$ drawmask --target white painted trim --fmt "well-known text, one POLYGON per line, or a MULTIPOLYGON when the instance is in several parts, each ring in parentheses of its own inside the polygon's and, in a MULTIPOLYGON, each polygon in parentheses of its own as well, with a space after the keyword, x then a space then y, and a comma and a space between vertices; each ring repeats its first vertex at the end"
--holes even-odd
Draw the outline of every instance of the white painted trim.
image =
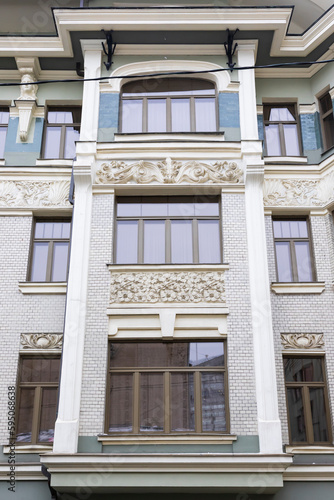
POLYGON ((310 104, 299 104, 298 109, 299 107, 299 114, 314 114, 317 110, 316 104, 314 103, 310 104))
MULTIPOLYGON (((256 101, 255 78, 254 68, 239 72, 240 86, 239 98, 240 104, 240 118, 241 140, 243 141, 247 140, 256 141, 258 140, 258 133, 257 112, 256 101)), ((250 42, 237 48, 238 65, 242 67, 245 66, 253 66, 255 62, 255 54, 257 46, 255 43, 250 42)))
POLYGON ((199 133, 186 133, 182 134, 174 133, 160 133, 150 134, 146 133, 138 134, 127 134, 115 133, 115 142, 119 143, 138 142, 158 142, 169 141, 196 142, 220 142, 225 141, 224 132, 220 132, 209 134, 204 134, 197 132, 199 133))
MULTIPOLYGON (((85 81, 83 85, 83 92, 82 111, 80 131, 80 142, 96 141, 98 132, 99 102, 99 81, 85 81)), ((101 75, 101 69, 102 49, 101 42, 98 50, 96 45, 92 39, 87 45, 83 40, 82 45, 84 49, 84 79, 90 79, 99 78, 101 75)), ((76 151, 79 152, 80 148, 76 151)))
MULTIPOLYGON (((117 92, 120 92, 122 85, 127 82, 126 76, 141 75, 148 75, 152 73, 163 73, 173 71, 210 71, 220 69, 223 67, 206 61, 172 60, 157 60, 155 61, 149 61, 137 62, 121 66, 112 72, 110 76, 114 77, 121 76, 126 78, 119 78, 109 81, 111 89, 117 92)), ((182 78, 201 78, 215 82, 218 92, 224 91, 226 92, 230 91, 235 92, 235 82, 231 89, 230 87, 231 81, 228 71, 223 72, 202 74, 196 75, 181 75, 182 78)))
POLYGON ((309 158, 300 156, 301 157, 282 157, 278 156, 276 157, 264 156, 263 159, 266 165, 267 164, 293 164, 295 163, 302 164, 300 163, 307 164, 309 158))
POLYGON ((22 210, 18 209, 14 209, 10 208, 6 209, 7 208, 2 208, 0 211, 0 216, 7 216, 18 217, 25 216, 32 217, 33 215, 33 211, 27 211, 23 209, 22 210))
POLYGON ((98 442, 102 442, 103 446, 110 445, 143 445, 141 444, 150 445, 173 444, 180 444, 184 445, 193 444, 213 444, 230 445, 237 440, 237 435, 200 435, 188 434, 186 435, 176 435, 161 436, 154 435, 146 436, 116 435, 118 436, 106 435, 99 435, 97 438, 98 442))
POLYGON ((166 56, 183 55, 194 56, 198 57, 200 55, 218 55, 226 57, 225 49, 223 45, 206 44, 202 45, 196 44, 179 44, 175 45, 167 44, 169 45, 157 44, 156 45, 150 44, 120 44, 116 46, 115 54, 116 56, 121 55, 161 55, 166 56))
POLYGON ((0 162, 0 166, 5 166, 5 160, 2 160, 1 158, 0 162))
POLYGON ((334 464, 330 464, 326 465, 322 464, 311 464, 309 465, 291 465, 283 474, 283 480, 286 481, 317 481, 315 482, 324 481, 328 481, 333 482, 334 472, 334 464))
MULTIPOLYGON (((10 466, 15 465, 15 481, 47 481, 47 478, 42 474, 41 469, 41 464, 35 465, 30 465, 29 463, 21 464, 16 463, 14 464, 0 464, 0 481, 4 481, 8 482, 9 478, 10 466)), ((15 498, 15 495, 12 496, 15 498)), ((24 485, 21 486, 24 487, 24 485)))
POLYGON ((36 162, 36 166, 45 167, 72 167, 73 163, 73 160, 59 159, 37 159, 36 162))
POLYGON ((191 264, 187 265, 175 264, 145 264, 131 265, 108 264, 108 268, 111 273, 114 272, 130 273, 137 272, 164 272, 169 271, 176 272, 180 271, 185 272, 198 272, 203 271, 207 272, 209 271, 213 272, 218 271, 225 271, 229 269, 229 264, 191 264))
POLYGON ((48 283, 44 282, 19 282, 19 289, 22 294, 66 294, 67 286, 65 282, 58 283, 52 282, 48 283))
MULTIPOLYGON (((19 443, 15 443, 15 454, 41 454, 49 452, 53 451, 52 450, 53 445, 52 444, 48 445, 35 445, 27 444, 23 445, 19 443)), ((3 448, 3 453, 6 454, 10 454, 13 449, 8 445, 4 445, 3 448)))
MULTIPOLYGON (((286 453, 301 454, 309 454, 307 455, 317 454, 321 455, 322 454, 333 454, 334 456, 334 446, 314 446, 310 445, 302 446, 290 445, 285 447, 285 449, 286 453)), ((334 468, 334 463, 333 466, 334 468)))
POLYGON ((271 290, 278 294, 321 294, 325 289, 325 282, 310 282, 304 283, 294 282, 288 283, 276 282, 271 284, 271 290))

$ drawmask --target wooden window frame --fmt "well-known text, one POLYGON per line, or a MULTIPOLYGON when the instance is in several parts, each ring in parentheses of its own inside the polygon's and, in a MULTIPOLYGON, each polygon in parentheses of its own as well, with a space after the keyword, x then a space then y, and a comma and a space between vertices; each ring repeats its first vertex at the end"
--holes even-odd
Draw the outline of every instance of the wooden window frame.
POLYGON ((318 95, 319 111, 320 119, 323 142, 324 149, 325 151, 331 149, 334 145, 334 137, 331 138, 331 142, 329 144, 327 127, 325 119, 329 116, 332 115, 334 120, 333 102, 330 94, 328 90, 319 96, 318 95), (332 104, 332 105, 331 109, 330 109, 325 112, 323 112, 322 107, 322 102, 328 95, 330 99, 332 104))
POLYGON ((37 242, 41 242, 45 243, 48 242, 48 251, 46 273, 46 279, 41 283, 63 283, 58 281, 51 281, 52 276, 53 262, 54 243, 61 242, 68 242, 68 250, 67 261, 66 276, 68 275, 69 265, 70 248, 71 238, 71 232, 72 228, 70 228, 70 234, 69 238, 35 238, 36 223, 42 222, 43 223, 71 223, 71 218, 51 218, 53 219, 36 218, 33 223, 29 262, 28 271, 27 281, 35 283, 31 281, 32 269, 34 253, 34 244, 37 242))
MULTIPOLYGON (((3 112, 8 112, 9 114, 9 106, 1 105, 0 106, 0 113, 3 112)), ((0 129, 6 129, 6 136, 7 134, 9 121, 8 120, 7 124, 0 123, 0 129)), ((2 155, 0 150, 0 158, 3 158, 3 154, 2 155)), ((5 148, 3 152, 4 154, 5 148)))
MULTIPOLYGON (((108 367, 106 389, 105 433, 105 434, 115 436, 124 436, 143 435, 151 437, 166 435, 170 436, 195 435, 225 435, 230 433, 230 423, 228 389, 227 356, 226 340, 201 340, 205 342, 211 341, 223 343, 224 347, 224 367, 160 367, 136 367, 111 368, 110 363, 110 354, 111 344, 121 344, 125 341, 110 341, 108 345, 108 367), (195 399, 194 403, 195 415, 195 427, 194 431, 187 430, 183 431, 171 431, 171 419, 172 413, 169 408, 171 397, 170 386, 170 378, 171 373, 194 373, 194 391, 195 399), (163 373, 164 431, 140 431, 140 413, 139 409, 140 377, 141 373, 163 373), (224 392, 226 431, 202 431, 202 407, 201 380, 201 372, 210 373, 224 373, 224 392), (114 431, 109 431, 110 411, 110 393, 111 377, 113 373, 122 373, 133 374, 132 427, 132 432, 114 431)), ((151 340, 147 341, 139 339, 130 339, 134 343, 167 343, 160 340, 151 340)), ((198 339, 179 339, 170 343, 195 342, 202 341, 198 339)))
MULTIPOLYGON (((121 197, 116 198, 115 223, 115 228, 114 261, 117 265, 117 223, 120 221, 138 221, 138 244, 137 261, 132 264, 141 264, 148 265, 151 263, 144 263, 144 221, 147 220, 165 221, 165 261, 157 264, 170 264, 175 265, 171 261, 171 220, 192 220, 192 246, 193 260, 191 264, 199 264, 199 247, 198 224, 198 220, 219 220, 219 244, 220 261, 215 264, 222 264, 222 241, 221 215, 221 198, 218 196, 213 196, 219 205, 218 216, 139 216, 117 216, 117 210, 118 200, 126 197, 121 197)), ((194 202, 197 196, 167 196, 167 204, 170 199, 180 198, 180 203, 194 202)), ((161 202, 161 197, 142 196, 129 198, 133 200, 138 198, 138 203, 143 203, 143 200, 152 199, 152 203, 157 203, 161 202)))
MULTIPOLYGON (((34 389, 34 396, 33 413, 31 435, 31 441, 17 441, 17 445, 29 445, 46 444, 49 442, 43 441, 38 441, 39 430, 40 426, 42 403, 42 391, 46 388, 57 388, 57 398, 58 400, 59 389, 60 371, 59 373, 58 382, 21 382, 21 374, 22 366, 21 359, 46 359, 44 358, 52 359, 60 359, 62 356, 53 354, 49 355, 22 355, 20 358, 18 374, 17 406, 16 431, 16 438, 17 436, 19 417, 19 412, 21 397, 21 393, 22 389, 34 389)), ((60 363, 59 366, 61 368, 60 363)))
POLYGON ((309 219, 306 217, 273 217, 272 222, 274 245, 275 259, 276 273, 277 281, 282 283, 284 282, 279 281, 278 264, 276 249, 276 242, 289 242, 290 257, 292 277, 292 282, 296 282, 305 283, 298 280, 298 271, 296 254, 294 245, 295 241, 300 242, 309 242, 310 261, 311 265, 312 282, 316 282, 316 277, 314 257, 312 241, 310 223, 309 219), (299 221, 306 221, 307 225, 308 237, 306 238, 285 238, 281 238, 275 237, 274 233, 274 229, 273 225, 274 221, 299 221))
POLYGON ((284 375, 287 414, 289 434, 289 444, 302 446, 309 445, 328 445, 332 443, 332 436, 329 401, 328 393, 327 380, 325 366, 325 360, 323 355, 304 355, 306 354, 298 356, 290 355, 285 355, 283 358, 283 366, 285 359, 296 359, 301 358, 320 359, 321 361, 323 381, 317 382, 287 382, 284 375), (314 437, 312 421, 311 404, 309 394, 309 389, 314 387, 322 388, 324 391, 324 403, 326 411, 326 419, 328 434, 328 441, 314 441, 314 437), (296 389, 301 389, 305 423, 306 437, 306 441, 293 441, 291 431, 289 414, 288 393, 288 388, 296 389))
POLYGON ((264 125, 264 136, 265 148, 266 156, 274 156, 268 154, 266 140, 266 126, 271 125, 278 125, 279 143, 280 141, 281 154, 276 156, 280 156, 284 157, 288 156, 286 153, 286 149, 284 133, 284 125, 297 125, 297 130, 299 151, 299 155, 297 157, 301 157, 303 151, 301 137, 299 116, 297 112, 297 103, 263 103, 263 110, 265 117, 268 107, 268 119, 263 119, 264 125), (295 121, 275 121, 269 120, 270 112, 271 108, 289 108, 293 107, 293 110, 296 117, 295 121))
POLYGON ((61 128, 61 134, 59 148, 59 152, 58 156, 53 159, 66 159, 68 160, 73 158, 64 158, 65 149, 66 133, 67 128, 72 127, 79 127, 79 130, 81 125, 81 121, 77 123, 56 123, 48 122, 48 113, 54 111, 69 111, 76 110, 80 109, 80 113, 81 111, 81 106, 49 106, 46 112, 46 117, 43 135, 42 148, 42 158, 45 159, 45 152, 46 146, 47 132, 48 128, 52 128, 56 127, 61 128))
MULTIPOLYGON (((212 84, 212 89, 214 89, 214 93, 202 94, 195 95, 191 93, 178 96, 176 95, 157 95, 159 96, 151 95, 141 95, 141 93, 137 93, 137 95, 131 96, 123 96, 123 91, 121 95, 121 103, 119 111, 119 128, 123 134, 131 134, 132 132, 123 132, 123 102, 127 100, 142 100, 142 128, 141 132, 133 132, 134 133, 142 134, 144 133, 151 134, 176 133, 174 134, 185 133, 216 133, 219 129, 219 114, 218 105, 217 90, 212 81, 206 80, 202 80, 212 84), (196 130, 196 122, 195 99, 199 99, 201 98, 213 98, 215 101, 215 129, 211 132, 202 132, 196 130), (171 101, 173 99, 190 99, 190 130, 187 132, 172 131, 172 124, 171 101), (166 132, 147 132, 148 124, 148 105, 147 103, 148 99, 166 100, 166 132)), ((187 84, 191 79, 186 78, 181 80, 183 81, 185 90, 187 90, 187 84)))

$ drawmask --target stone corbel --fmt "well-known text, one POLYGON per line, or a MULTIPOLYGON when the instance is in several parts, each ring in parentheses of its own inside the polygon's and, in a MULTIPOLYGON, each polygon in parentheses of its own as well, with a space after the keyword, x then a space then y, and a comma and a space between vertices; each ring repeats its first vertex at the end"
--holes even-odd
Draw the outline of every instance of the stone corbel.
POLYGON ((34 57, 27 58, 23 57, 24 58, 16 58, 17 66, 21 76, 20 96, 15 101, 15 106, 17 110, 19 118, 19 134, 21 142, 27 142, 29 131, 33 116, 34 117, 37 105, 37 99, 38 85, 34 83, 40 70, 38 62, 38 58, 34 57))
POLYGON ((19 118, 19 137, 22 142, 26 142, 28 138, 29 131, 32 120, 36 110, 36 101, 26 100, 18 100, 14 102, 17 109, 19 118))

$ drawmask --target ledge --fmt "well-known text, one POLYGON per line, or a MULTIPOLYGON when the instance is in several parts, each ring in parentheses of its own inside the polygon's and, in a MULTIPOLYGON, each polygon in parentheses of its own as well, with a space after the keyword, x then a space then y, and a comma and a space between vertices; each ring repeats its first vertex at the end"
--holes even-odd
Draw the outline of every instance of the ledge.
POLYGON ((216 132, 200 133, 202 132, 194 133, 196 132, 190 133, 187 132, 183 133, 127 133, 115 133, 115 142, 164 142, 168 141, 185 142, 195 142, 202 141, 217 142, 224 141, 224 132, 216 132))
MULTIPOLYGON (((0 482, 9 481, 9 477, 11 470, 9 469, 15 465, 15 479, 19 481, 47 481, 47 478, 42 474, 41 469, 41 463, 20 463, 16 462, 15 464, 0 464, 0 482)), ((12 495, 13 499, 15 498, 15 495, 12 495)))
POLYGON ((296 465, 294 464, 287 469, 283 474, 284 481, 316 481, 317 483, 320 481, 333 481, 334 473, 334 464, 314 464, 296 465))
POLYGON ((309 158, 300 156, 299 157, 291 156, 281 157, 283 156, 275 156, 271 157, 267 156, 264 156, 263 159, 266 165, 267 164, 307 164, 309 158))
MULTIPOLYGON (((15 454, 39 454, 48 452, 52 452, 53 444, 49 445, 42 445, 40 444, 36 445, 32 445, 30 444, 24 445, 17 443, 15 443, 15 454)), ((3 448, 3 453, 6 454, 10 454, 12 450, 13 452, 13 448, 8 445, 4 445, 3 448)))
POLYGON ((47 166, 56 167, 72 167, 74 159, 37 159, 36 162, 36 166, 47 167, 47 166))
POLYGON ((325 282, 276 282, 271 284, 271 290, 278 294, 321 294, 325 289, 325 282))
POLYGON ((192 434, 182 435, 123 435, 117 435, 101 435, 96 439, 104 445, 128 445, 132 444, 139 445, 146 444, 144 445, 177 444, 187 445, 190 444, 216 444, 231 445, 235 441, 237 441, 237 435, 196 435, 192 434))
POLYGON ((50 283, 40 282, 19 282, 19 289, 22 294, 66 294, 67 288, 67 282, 54 282, 50 283))
POLYGON ((329 446, 331 445, 326 446, 308 445, 303 446, 293 445, 289 445, 285 447, 285 449, 286 453, 299 454, 309 454, 307 455, 316 454, 333 454, 334 456, 334 446, 329 446))
POLYGON ((207 272, 224 271, 229 269, 229 264, 113 264, 109 263, 107 265, 110 272, 120 272, 124 273, 129 272, 131 273, 136 272, 162 272, 166 271, 173 272, 173 271, 178 272, 207 272))

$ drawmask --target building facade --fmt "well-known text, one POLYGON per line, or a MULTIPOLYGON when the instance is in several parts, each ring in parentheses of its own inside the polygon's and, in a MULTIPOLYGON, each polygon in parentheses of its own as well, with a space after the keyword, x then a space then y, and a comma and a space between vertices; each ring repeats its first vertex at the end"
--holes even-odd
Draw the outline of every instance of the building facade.
POLYGON ((218 495, 225 500, 334 498, 333 410, 334 406, 334 224, 334 62, 334 9, 325 2, 294 2, 294 9, 277 2, 146 2, 76 1, 60 0, 53 2, 15 2, 4 9, 0 40, 0 185, 2 342, 0 387, 1 498, 34 499, 80 499, 177 497, 187 498, 218 495))

